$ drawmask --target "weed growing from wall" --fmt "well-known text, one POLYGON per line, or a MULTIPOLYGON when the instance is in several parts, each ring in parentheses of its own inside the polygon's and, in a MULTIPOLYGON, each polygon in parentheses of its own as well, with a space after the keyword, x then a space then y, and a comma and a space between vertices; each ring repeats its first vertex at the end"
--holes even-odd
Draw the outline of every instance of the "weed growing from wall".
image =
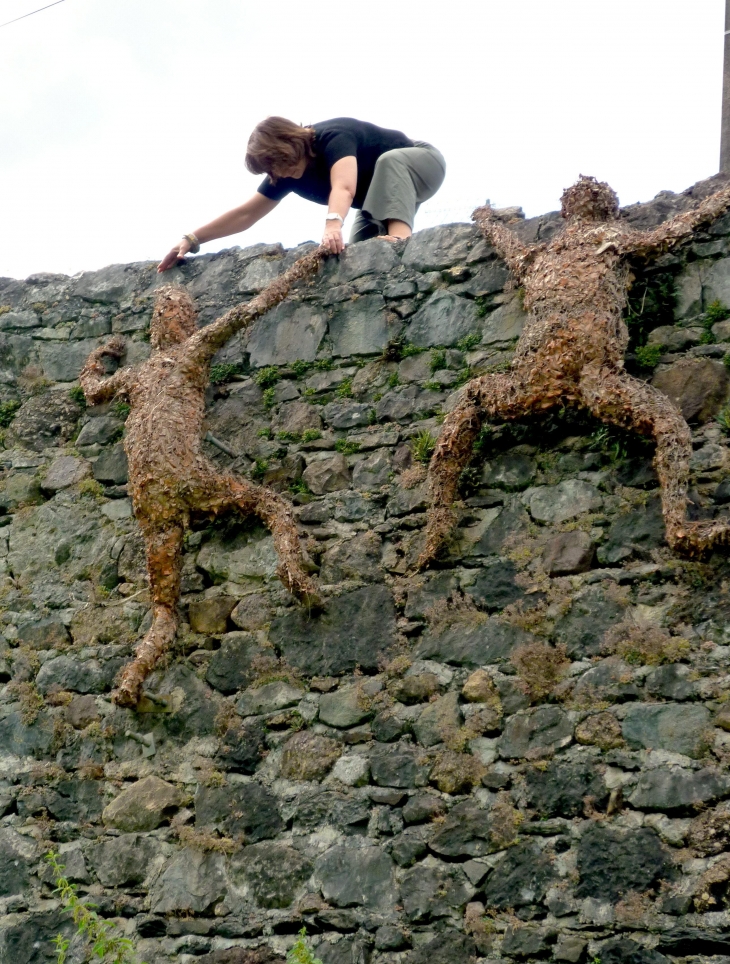
POLYGON ((302 927, 299 933, 299 937, 287 954, 287 964, 322 964, 321 960, 315 956, 306 939, 307 932, 306 927, 302 927))
MULTIPOLYGON (((55 882, 55 892, 59 895, 64 911, 70 913, 77 930, 77 934, 85 939, 90 946, 91 956, 106 964, 145 964, 138 959, 133 941, 123 936, 114 924, 106 921, 95 912, 93 904, 86 904, 78 897, 76 885, 71 884, 64 874, 65 867, 59 861, 59 855, 51 850, 45 858, 53 870, 55 882)), ((70 941, 59 934, 53 940, 57 953, 57 964, 63 964, 67 961, 70 941)))

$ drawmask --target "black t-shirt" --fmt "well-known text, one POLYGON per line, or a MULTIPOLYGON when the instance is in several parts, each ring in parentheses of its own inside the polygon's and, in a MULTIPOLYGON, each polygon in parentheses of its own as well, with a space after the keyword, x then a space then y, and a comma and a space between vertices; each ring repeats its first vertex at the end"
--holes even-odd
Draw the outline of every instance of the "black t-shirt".
POLYGON ((381 128, 376 125, 350 118, 337 118, 313 124, 315 135, 313 147, 315 156, 310 162, 301 178, 279 178, 274 185, 267 174, 257 191, 272 200, 278 201, 291 192, 316 203, 327 204, 331 190, 330 170, 337 161, 348 156, 356 156, 358 170, 357 187, 352 207, 361 208, 371 182, 376 162, 383 153, 394 149, 413 146, 413 141, 399 131, 381 128))

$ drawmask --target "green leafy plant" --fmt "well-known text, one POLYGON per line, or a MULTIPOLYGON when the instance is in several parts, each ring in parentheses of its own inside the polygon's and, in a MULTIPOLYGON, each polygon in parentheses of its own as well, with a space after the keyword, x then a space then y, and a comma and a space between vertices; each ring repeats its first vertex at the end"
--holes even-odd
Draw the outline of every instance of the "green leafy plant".
POLYGON ((716 420, 726 434, 730 435, 730 406, 725 406, 717 415, 715 420, 716 420))
POLYGON ((726 369, 730 370, 730 351, 723 356, 723 363, 726 369))
POLYGON ((611 462, 617 462, 627 457, 627 452, 624 438, 616 433, 616 430, 609 426, 604 425, 597 428, 589 437, 588 448, 594 451, 600 451, 609 458, 611 462))
POLYGON ((327 358, 317 360, 314 364, 314 368, 318 371, 326 371, 333 370, 335 366, 332 360, 327 358))
POLYGON ((322 436, 320 431, 315 429, 307 429, 302 434, 301 441, 306 443, 320 439, 322 436))
POLYGON ((485 317, 489 310, 489 304, 487 300, 484 296, 478 296, 474 299, 476 304, 477 314, 478 317, 485 317))
POLYGON ((410 343, 404 342, 399 339, 388 342, 382 353, 381 359, 387 361, 400 361, 405 358, 413 356, 422 353, 425 349, 416 346, 410 343))
POLYGON ((413 457, 416 461, 423 463, 427 463, 430 459, 435 447, 436 441, 428 430, 421 430, 411 441, 411 449, 413 457))
POLYGON ((646 345, 636 348, 635 353, 636 362, 640 368, 650 370, 656 367, 663 353, 662 347, 658 345, 646 345))
POLYGON ((404 358, 411 357, 422 353, 425 349, 417 346, 411 343, 404 343, 401 352, 401 357, 404 358))
POLYGON ((393 371, 389 377, 387 383, 388 387, 392 389, 398 386, 400 382, 399 376, 397 371, 393 371))
POLYGON ((296 360, 290 366, 296 378, 299 379, 303 378, 308 372, 312 364, 303 360, 296 360))
POLYGON ((264 459, 256 459, 254 466, 251 471, 251 477, 256 481, 262 481, 268 469, 269 465, 268 460, 264 459))
POLYGON ((97 500, 101 500, 103 497, 104 489, 100 482, 94 479, 86 478, 81 481, 78 485, 78 493, 81 495, 87 495, 97 500))
POLYGON ((241 366, 237 364, 218 364, 211 366, 209 379, 211 383, 215 385, 225 383, 231 381, 235 375, 240 374, 241 366))
POLYGON ((730 309, 718 299, 716 299, 708 305, 704 312, 705 316, 705 322, 707 326, 711 326, 730 317, 730 309))
POLYGON ((349 455, 354 454, 360 450, 360 444, 345 438, 336 440, 335 447, 336 451, 344 455, 349 455))
POLYGON ((13 420, 21 404, 19 401, 12 400, 6 402, 0 403, 0 427, 5 428, 9 426, 13 420))
POLYGON ((289 485, 289 490, 293 493, 307 495, 313 494, 309 486, 303 478, 293 480, 289 485))
MULTIPOLYGON (((139 961, 133 941, 121 934, 116 926, 100 917, 94 909, 96 905, 82 902, 77 893, 77 887, 64 876, 65 866, 60 863, 58 853, 51 851, 44 857, 52 869, 55 881, 55 892, 59 895, 64 911, 70 913, 78 935, 84 938, 90 946, 90 955, 107 964, 145 964, 139 961)), ((57 953, 57 964, 66 964, 70 941, 59 934, 53 940, 57 953)))
POLYGON ((269 440, 273 440, 273 432, 271 428, 264 428, 257 431, 257 437, 262 438, 269 440))
POLYGON ((112 407, 113 413, 118 417, 126 420, 129 415, 132 407, 126 402, 118 401, 112 407))
POLYGON ((478 435, 473 444, 473 454, 480 456, 484 454, 491 439, 492 433, 492 429, 490 425, 484 424, 480 430, 478 435))
POLYGON ((350 398, 353 396, 352 385, 352 380, 348 378, 343 381, 336 389, 335 393, 338 398, 350 398))
POLYGON ((476 349, 481 343, 482 337, 480 333, 470 333, 459 341, 457 344, 458 349, 463 352, 467 352, 476 349))
POLYGON ((271 409, 275 403, 275 389, 272 385, 272 387, 266 388, 263 393, 263 398, 262 398, 264 407, 267 411, 271 409))
POLYGON ((439 370, 446 368, 446 353, 444 349, 431 349, 430 368, 432 374, 439 370))
POLYGON ((70 399, 79 405, 83 408, 86 408, 86 399, 84 391, 80 385, 76 385, 71 388, 68 394, 70 399))
POLYGON ((676 301, 675 282, 671 274, 648 273, 644 276, 639 270, 629 293, 625 318, 630 334, 630 350, 636 351, 637 347, 645 345, 649 331, 657 327, 674 324, 674 310, 676 301))
POLYGON ((315 956, 306 939, 307 934, 306 927, 302 927, 297 940, 287 953, 287 964, 322 964, 321 960, 315 956))
POLYGON ((266 366, 256 373, 254 380, 257 385, 263 389, 270 389, 279 381, 280 377, 279 370, 273 366, 266 366))
POLYGON ((301 433, 282 431, 276 434, 276 438, 278 441, 285 442, 298 443, 301 439, 301 433))

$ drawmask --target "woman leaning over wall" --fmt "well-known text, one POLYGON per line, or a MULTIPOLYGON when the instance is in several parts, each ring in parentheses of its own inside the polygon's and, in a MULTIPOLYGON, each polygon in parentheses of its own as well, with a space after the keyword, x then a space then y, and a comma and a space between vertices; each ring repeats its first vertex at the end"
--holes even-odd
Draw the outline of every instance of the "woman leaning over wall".
POLYGON ((351 208, 358 210, 349 238, 351 243, 377 236, 390 241, 411 236, 415 214, 421 203, 433 196, 442 184, 445 174, 445 162, 441 153, 428 143, 411 139, 401 132, 350 118, 337 118, 304 127, 276 115, 263 121, 254 129, 248 143, 245 166, 254 174, 266 174, 256 193, 243 204, 184 236, 161 261, 157 271, 167 271, 189 252, 197 253, 201 244, 245 231, 272 211, 286 195, 292 192, 312 202, 328 206, 322 241, 334 254, 344 250, 342 231, 344 221, 351 208))

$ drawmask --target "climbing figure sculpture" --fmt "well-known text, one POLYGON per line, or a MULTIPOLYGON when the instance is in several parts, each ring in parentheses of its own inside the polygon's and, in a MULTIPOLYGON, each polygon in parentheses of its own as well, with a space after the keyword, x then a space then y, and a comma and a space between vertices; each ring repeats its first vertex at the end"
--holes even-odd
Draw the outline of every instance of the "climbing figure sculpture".
POLYGON ((516 282, 524 287, 524 306, 529 315, 508 373, 486 374, 468 382, 455 409, 447 416, 429 467, 430 504, 425 546, 417 566, 425 567, 442 551, 457 520, 454 506, 460 475, 472 456, 473 443, 485 419, 510 420, 546 411, 557 405, 587 409, 598 419, 652 438, 656 445, 654 462, 659 480, 667 541, 671 548, 693 554, 730 541, 730 521, 688 521, 686 515, 691 435, 687 422, 663 392, 623 371, 623 360, 629 333, 622 316, 631 279, 626 257, 650 259, 690 236, 699 225, 712 221, 730 207, 730 187, 725 187, 703 200, 695 209, 676 216, 650 231, 639 231, 619 219, 618 197, 606 183, 582 176, 560 199, 565 228, 549 242, 525 246, 489 206, 478 208, 472 216, 489 243, 506 262, 516 282))
POLYGON ((124 447, 128 458, 130 495, 145 543, 152 601, 152 625, 136 649, 136 658, 122 670, 113 698, 118 705, 135 706, 139 700, 143 682, 174 639, 178 624, 177 608, 180 592, 183 538, 192 513, 215 516, 230 510, 258 516, 271 531, 279 558, 277 574, 285 586, 306 603, 316 603, 316 586, 306 573, 296 525, 288 502, 271 490, 218 471, 201 452, 201 432, 211 359, 230 337, 282 301, 296 281, 314 276, 327 252, 320 248, 299 260, 250 302, 237 306, 209 326, 196 331, 196 311, 192 300, 184 288, 165 286, 158 291, 150 329, 151 357, 137 368, 123 368, 106 378, 102 356, 122 357, 125 341, 118 337, 92 351, 78 379, 90 404, 99 404, 120 395, 127 398, 131 409, 126 424, 124 447))

